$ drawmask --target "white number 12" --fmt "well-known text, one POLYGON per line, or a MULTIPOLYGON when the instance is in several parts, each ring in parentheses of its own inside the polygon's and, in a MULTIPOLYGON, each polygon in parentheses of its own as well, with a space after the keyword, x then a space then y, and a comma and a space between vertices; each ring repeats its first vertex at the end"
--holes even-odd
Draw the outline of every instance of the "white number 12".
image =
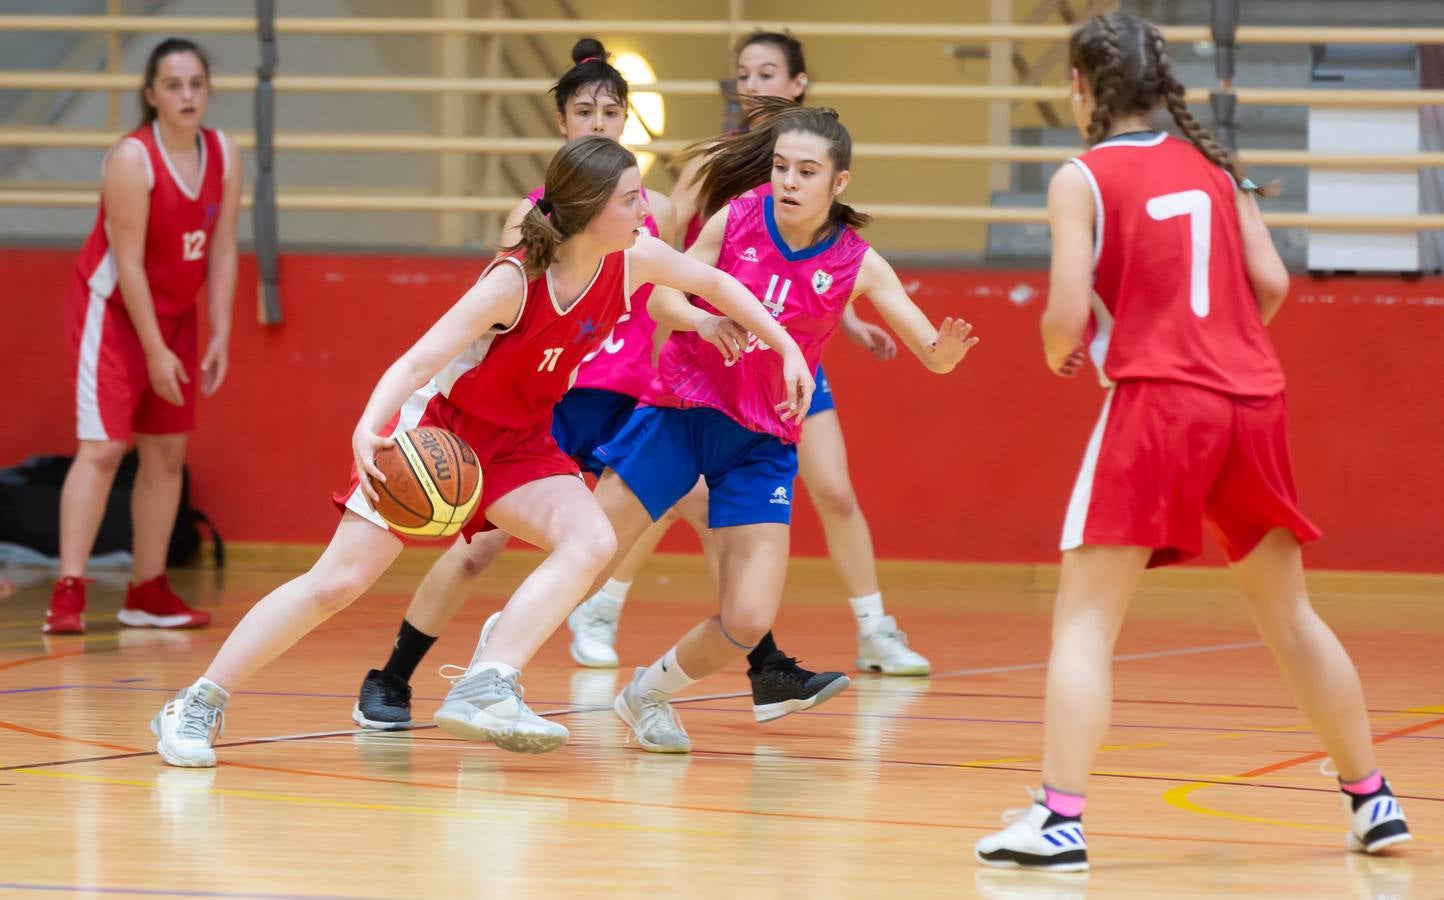
POLYGON ((1162 221, 1179 216, 1189 216, 1191 245, 1190 302, 1192 312, 1199 318, 1207 317, 1210 311, 1209 268, 1211 249, 1211 201, 1208 194, 1199 189, 1156 196, 1147 200, 1146 209, 1152 219, 1162 221))

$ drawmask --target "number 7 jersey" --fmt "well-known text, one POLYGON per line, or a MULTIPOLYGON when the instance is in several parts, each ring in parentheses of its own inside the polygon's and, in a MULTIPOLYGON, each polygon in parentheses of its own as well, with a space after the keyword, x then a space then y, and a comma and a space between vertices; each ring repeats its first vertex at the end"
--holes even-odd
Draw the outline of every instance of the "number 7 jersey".
POLYGON ((1127 379, 1153 379, 1180 382, 1238 396, 1271 396, 1283 390, 1284 376, 1262 321, 1247 272, 1232 177, 1188 142, 1157 131, 1117 135, 1069 162, 1082 170, 1092 190, 1095 206, 1093 319, 1088 349, 1105 385, 1127 379))

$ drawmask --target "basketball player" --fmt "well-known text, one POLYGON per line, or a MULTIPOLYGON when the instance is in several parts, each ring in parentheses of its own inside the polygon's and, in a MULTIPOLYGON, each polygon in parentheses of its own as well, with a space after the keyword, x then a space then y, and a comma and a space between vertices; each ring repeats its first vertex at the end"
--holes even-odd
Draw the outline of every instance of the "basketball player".
MULTIPOLYGON (((731 324, 719 358, 703 336, 716 319, 711 304, 658 287, 649 304, 659 326, 674 330, 662 352, 658 370, 668 395, 638 409, 615 440, 597 451, 608 467, 596 491, 623 547, 692 488, 700 474, 709 486, 709 523, 717 535, 721 564, 720 613, 699 623, 649 668, 639 668, 613 705, 646 751, 689 752, 692 744, 668 701, 674 694, 751 650, 768 632, 779 603, 787 562, 792 495, 802 423, 777 416, 776 376, 781 359, 768 350, 772 340, 731 324)), ((925 366, 937 373, 951 372, 976 342, 967 323, 949 318, 936 330, 908 296, 891 268, 856 232, 869 220, 838 200, 850 181, 851 138, 833 111, 801 107, 786 99, 756 98, 754 129, 718 140, 702 165, 702 208, 712 216, 688 256, 715 266, 744 282, 802 346, 808 365, 814 366, 848 304, 865 293, 925 366), (748 191, 767 181, 771 191, 748 191)))
POLYGON ((1059 169, 1050 184, 1048 203, 1053 245, 1049 297, 1042 324, 1047 363, 1058 374, 1074 375, 1084 360, 1084 344, 1108 390, 1065 516, 1062 541, 1063 559, 1046 687, 1042 789, 1009 827, 978 842, 975 853, 983 865, 1076 871, 1089 867, 1081 819, 1089 770, 1108 727, 1113 646, 1126 607, 1144 569, 1186 560, 1200 554, 1204 521, 1224 549, 1256 625, 1283 671, 1299 705, 1335 761, 1350 822, 1348 848, 1372 853, 1410 837, 1402 811, 1375 765, 1369 721, 1357 673, 1340 642, 1311 607, 1304 584, 1299 545, 1320 535, 1298 508, 1287 445, 1283 374, 1265 329, 1287 295, 1289 281, 1240 165, 1192 118, 1159 29, 1142 19, 1118 13, 1092 18, 1070 41, 1074 119, 1091 150, 1059 169), (1164 106, 1187 141, 1152 129, 1150 117, 1164 106))
POLYGON ((594 134, 567 143, 553 158, 546 174, 545 195, 521 222, 521 241, 487 267, 479 281, 381 377, 351 437, 355 468, 351 486, 335 498, 343 516, 332 541, 311 570, 265 596, 237 625, 202 677, 165 704, 151 722, 160 755, 173 766, 211 767, 227 699, 247 678, 370 587, 403 548, 371 506, 378 497, 374 483, 386 481, 372 460, 394 430, 430 425, 453 431, 472 447, 485 474, 480 502, 463 535, 496 527, 548 551, 545 560, 518 588, 437 713, 436 722, 451 734, 492 742, 514 752, 545 752, 566 743, 567 728, 536 716, 522 700, 519 673, 616 552, 616 539, 599 505, 551 434, 552 412, 584 356, 593 351, 627 310, 631 294, 643 283, 662 283, 709 297, 780 351, 784 416, 804 416, 812 389, 810 370, 798 346, 739 282, 636 232, 648 215, 635 156, 613 140, 594 134))
MULTIPOLYGON (((507 534, 497 529, 458 539, 425 575, 408 608, 385 666, 366 673, 352 716, 364 728, 391 730, 412 727, 410 678, 439 635, 461 607, 473 582, 488 568, 506 545, 507 534)), ((602 471, 593 451, 611 438, 624 423, 654 375, 650 347, 655 326, 646 310, 651 284, 641 286, 631 300, 631 306, 599 347, 583 358, 575 383, 554 411, 552 430, 561 450, 597 476, 602 471)), ((573 65, 553 86, 558 128, 567 141, 592 133, 619 141, 627 115, 628 84, 618 70, 609 63, 606 48, 596 39, 582 38, 572 48, 573 65)), ((643 225, 647 233, 670 243, 675 225, 671 202, 664 193, 642 191, 650 212, 643 225)), ((502 246, 517 242, 524 217, 544 196, 544 188, 537 188, 510 212, 503 231, 502 246)), ((640 566, 675 516, 658 522, 623 567, 640 566)), ((708 549, 711 543, 703 511, 688 516, 708 549)))
POLYGON ((164 565, 179 503, 187 436, 195 424, 197 385, 206 397, 217 391, 226 376, 236 269, 236 228, 242 181, 237 147, 225 134, 202 125, 209 97, 209 63, 203 51, 191 41, 169 37, 148 55, 140 96, 141 124, 110 149, 102 166, 101 203, 95 224, 77 259, 66 300, 67 332, 75 390, 78 450, 62 487, 60 522, 60 570, 42 630, 50 634, 79 634, 85 631, 86 569, 116 472, 130 443, 136 444, 140 460, 131 502, 134 568, 118 620, 126 626, 190 629, 208 624, 210 613, 192 609, 169 587, 164 565), (206 285, 211 338, 198 366, 197 293, 206 285))
MULTIPOLYGON (((884 609, 869 526, 859 507, 848 469, 846 448, 830 384, 820 364, 814 374, 817 390, 797 448, 799 473, 821 518, 830 556, 848 594, 857 629, 857 668, 889 675, 926 675, 932 670, 928 660, 908 646, 907 637, 884 609)), ((814 705, 847 687, 847 679, 838 672, 814 673, 802 668, 776 645, 769 632, 748 656, 756 719, 763 722, 814 705)), ((758 31, 741 40, 735 54, 737 92, 745 112, 759 96, 804 101, 809 79, 802 44, 787 34, 758 31)), ((615 639, 620 615, 631 579, 617 576, 584 603, 567 621, 573 632, 573 657, 585 664, 616 666, 615 639)), ((688 224, 684 246, 689 246, 703 227, 699 201, 701 152, 686 157, 674 194, 678 218, 688 224)), ((861 319, 849 305, 841 322, 843 333, 885 362, 896 356, 896 343, 885 329, 861 319)))

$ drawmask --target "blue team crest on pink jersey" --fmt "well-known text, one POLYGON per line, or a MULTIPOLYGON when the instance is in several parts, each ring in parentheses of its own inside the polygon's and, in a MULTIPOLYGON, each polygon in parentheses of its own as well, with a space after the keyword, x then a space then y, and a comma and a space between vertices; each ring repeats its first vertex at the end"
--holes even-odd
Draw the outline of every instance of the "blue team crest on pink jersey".
POLYGON ((826 293, 833 283, 833 279, 831 275, 821 269, 817 269, 813 274, 812 279, 812 285, 815 292, 820 295, 826 293))

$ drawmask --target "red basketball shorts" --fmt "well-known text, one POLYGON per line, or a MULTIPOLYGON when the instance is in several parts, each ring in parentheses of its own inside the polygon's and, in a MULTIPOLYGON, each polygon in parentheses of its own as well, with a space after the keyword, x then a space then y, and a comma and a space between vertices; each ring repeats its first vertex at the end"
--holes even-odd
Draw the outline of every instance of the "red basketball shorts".
POLYGON ((1065 551, 1085 545, 1145 546, 1153 549, 1149 567, 1176 563, 1200 555, 1205 522, 1232 562, 1245 558, 1271 529, 1288 527, 1302 543, 1318 538, 1321 532, 1298 509, 1287 440, 1284 395, 1246 399, 1174 382, 1125 380, 1111 390, 1089 442, 1065 517, 1061 548, 1065 551))
MULTIPOLYGON (((550 419, 523 429, 504 427, 472 417, 452 404, 430 384, 410 398, 382 432, 384 436, 422 426, 438 427, 456 434, 475 451, 482 473, 482 488, 476 511, 460 532, 469 540, 478 532, 496 528, 485 518, 485 511, 506 494, 530 482, 556 475, 580 475, 578 464, 561 451, 551 433, 550 419)), ((333 501, 341 510, 349 510, 381 527, 387 527, 365 497, 353 465, 350 481, 346 491, 333 495, 333 501)))
POLYGON ((179 407, 163 399, 152 389, 145 355, 136 330, 123 303, 110 301, 89 289, 85 282, 75 277, 67 294, 66 318, 71 377, 75 392, 78 439, 96 441, 116 440, 129 442, 135 434, 161 435, 186 433, 194 429, 198 380, 198 315, 194 307, 182 315, 157 318, 166 345, 180 358, 190 380, 179 385, 185 402, 179 407))

